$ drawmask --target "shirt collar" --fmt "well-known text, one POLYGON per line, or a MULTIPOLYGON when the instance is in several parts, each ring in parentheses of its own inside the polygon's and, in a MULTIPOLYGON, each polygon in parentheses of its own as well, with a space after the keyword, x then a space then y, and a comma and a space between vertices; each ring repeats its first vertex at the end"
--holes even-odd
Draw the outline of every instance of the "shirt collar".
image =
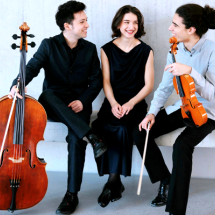
POLYGON ((205 37, 201 37, 203 38, 199 38, 201 39, 196 43, 192 49, 193 49, 200 52, 203 45, 206 39, 205 37))
MULTIPOLYGON (((66 43, 67 44, 65 39, 63 35, 63 33, 61 33, 60 36, 59 40, 59 44, 64 43, 66 43)), ((84 46, 83 41, 84 40, 80 39, 79 38, 78 43, 76 47, 80 47, 79 48, 83 46, 84 46)))
MULTIPOLYGON (((200 39, 194 46, 191 51, 191 53, 196 51, 200 52, 203 45, 206 39, 204 36, 201 38, 200 39)), ((188 51, 184 45, 184 43, 180 43, 180 45, 183 49, 184 51, 188 51)))

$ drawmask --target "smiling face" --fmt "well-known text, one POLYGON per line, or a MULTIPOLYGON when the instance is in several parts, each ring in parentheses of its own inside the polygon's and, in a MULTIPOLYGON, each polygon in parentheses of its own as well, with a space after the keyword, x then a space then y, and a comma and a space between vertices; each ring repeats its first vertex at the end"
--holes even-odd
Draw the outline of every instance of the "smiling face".
POLYGON ((87 21, 87 17, 84 11, 81 11, 77 13, 74 13, 74 19, 70 25, 69 23, 69 28, 72 36, 77 39, 84 38, 87 36, 87 30, 89 26, 88 22, 87 21))
POLYGON ((192 33, 193 35, 193 29, 189 28, 190 29, 186 29, 185 25, 183 23, 183 19, 184 18, 180 17, 176 12, 173 18, 172 23, 169 28, 169 29, 172 33, 172 36, 177 37, 175 38, 179 41, 177 42, 187 42, 189 39, 191 35, 192 33))
POLYGON ((138 20, 137 15, 136 15, 132 13, 126 13, 123 18, 119 27, 117 28, 119 28, 121 33, 121 37, 131 38, 135 38, 134 37, 138 30, 138 20))

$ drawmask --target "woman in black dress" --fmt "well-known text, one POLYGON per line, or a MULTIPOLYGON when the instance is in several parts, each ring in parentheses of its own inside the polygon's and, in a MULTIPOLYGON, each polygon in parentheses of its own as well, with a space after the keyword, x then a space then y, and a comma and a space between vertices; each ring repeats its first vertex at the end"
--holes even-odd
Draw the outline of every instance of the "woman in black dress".
POLYGON ((98 168, 99 175, 109 174, 109 178, 101 194, 98 199, 100 206, 105 207, 111 201, 115 201, 121 198, 121 194, 125 189, 120 179, 120 175, 131 176, 132 149, 133 145, 132 131, 135 125, 139 124, 142 118, 146 116, 147 106, 144 98, 151 93, 154 83, 153 50, 138 38, 145 35, 143 22, 143 17, 140 11, 134 7, 127 5, 119 9, 114 18, 112 24, 112 38, 118 37, 101 47, 101 56, 103 79, 103 87, 106 97, 98 114, 98 118, 93 122, 92 126, 93 130, 102 136, 108 147, 107 151, 103 154, 100 158, 96 159, 98 168))

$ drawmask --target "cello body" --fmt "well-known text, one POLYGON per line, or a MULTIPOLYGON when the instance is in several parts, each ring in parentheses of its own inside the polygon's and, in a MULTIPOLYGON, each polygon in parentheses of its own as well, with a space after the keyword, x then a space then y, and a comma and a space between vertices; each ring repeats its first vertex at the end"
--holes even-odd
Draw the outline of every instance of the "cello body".
MULTIPOLYGON (((13 143, 15 116, 15 109, 14 109, 3 151, 0 166, 0 210, 5 210, 9 209, 12 202, 13 190, 10 183, 11 178, 20 178, 20 182, 16 191, 15 198, 15 210, 28 208, 33 206, 42 200, 47 190, 48 184, 48 178, 45 170, 46 164, 44 160, 37 157, 36 148, 38 142, 44 139, 43 136, 47 121, 46 113, 41 104, 31 97, 26 95, 25 98, 24 134, 23 145, 21 149, 20 155, 17 156, 16 147, 13 143), (18 176, 15 176, 17 171, 18 176)), ((0 140, 2 141, 11 106, 12 100, 5 96, 0 99, 0 140)))

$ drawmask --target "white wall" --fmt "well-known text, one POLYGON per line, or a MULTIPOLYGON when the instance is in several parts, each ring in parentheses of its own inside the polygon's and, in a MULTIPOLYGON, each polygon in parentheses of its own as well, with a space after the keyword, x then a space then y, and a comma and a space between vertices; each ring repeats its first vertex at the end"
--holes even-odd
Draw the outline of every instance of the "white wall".
MULTIPOLYGON (((175 11, 178 6, 187 3, 196 3, 203 6, 207 3, 211 6, 215 7, 215 0, 209 0, 206 2, 205 0, 192 1, 180 0, 176 1, 164 0, 152 0, 148 1, 144 0, 113 0, 82 0, 87 6, 87 14, 90 27, 88 31, 88 35, 87 40, 91 41, 96 44, 100 56, 100 47, 107 42, 111 40, 111 24, 113 17, 118 9, 122 6, 128 4, 135 6, 144 14, 146 36, 141 39, 153 48, 155 59, 155 85, 154 89, 156 89, 161 80, 168 50, 170 46, 168 42, 171 34, 168 29, 175 11)), ((0 97, 8 93, 12 81, 16 76, 18 72, 20 55, 18 50, 15 51, 10 48, 11 44, 15 42, 17 45, 20 41, 14 41, 11 36, 20 33, 19 27, 25 20, 31 29, 28 32, 37 36, 33 39, 29 38, 29 42, 33 41, 38 45, 34 48, 29 48, 27 55, 27 60, 29 60, 37 49, 43 38, 47 38, 60 33, 59 29, 55 22, 55 14, 59 5, 67 1, 59 0, 6 0, 2 0, 0 4, 0 80, 0 97)), ((215 168, 211 167, 211 163, 215 163, 214 153, 215 149, 201 149, 196 150, 194 154, 194 163, 193 176, 200 177, 206 176, 215 178, 215 168), (202 165, 199 165, 200 160, 202 165)), ((42 69, 40 75, 32 81, 28 86, 28 93, 37 99, 42 90, 42 83, 44 75, 42 69)), ((171 148, 161 147, 168 165, 171 169, 171 148)), ((102 91, 93 104, 94 109, 98 111, 103 99, 103 95, 102 91)), ((215 42, 215 30, 208 32, 207 37, 215 42)), ((170 97, 168 103, 172 103, 177 97, 175 94, 170 97)), ((147 99, 148 105, 154 93, 151 93, 147 99)))

